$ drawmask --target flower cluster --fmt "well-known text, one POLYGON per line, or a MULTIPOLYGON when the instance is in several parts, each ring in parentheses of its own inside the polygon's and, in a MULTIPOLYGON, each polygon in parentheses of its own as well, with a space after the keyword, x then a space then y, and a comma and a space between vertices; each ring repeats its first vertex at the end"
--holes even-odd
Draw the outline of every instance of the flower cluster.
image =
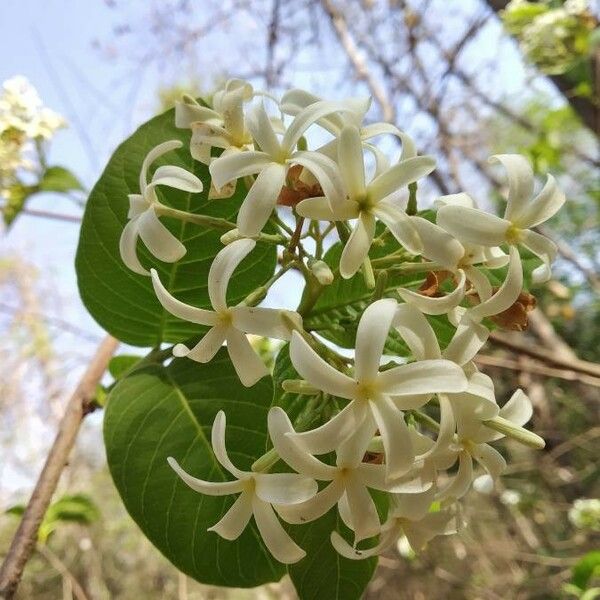
POLYGON ((331 417, 309 431, 292 422, 282 408, 273 407, 268 414, 268 429, 273 448, 255 462, 251 471, 242 471, 232 464, 225 447, 225 414, 220 412, 213 423, 212 444, 216 458, 234 480, 223 482, 202 481, 183 471, 173 457, 168 462, 186 484, 203 495, 239 495, 229 510, 210 530, 229 540, 238 538, 252 517, 273 557, 284 563, 295 563, 305 555, 281 525, 312 522, 335 507, 351 534, 331 531, 331 543, 340 554, 354 560, 376 555, 405 535, 415 552, 436 536, 455 532, 462 522, 459 503, 476 479, 478 490, 489 489, 505 468, 505 458, 492 444, 506 435, 534 447, 543 447, 543 440, 522 428, 532 416, 531 402, 520 389, 502 406, 498 405, 492 380, 478 370, 473 360, 489 336, 492 320, 510 312, 523 296, 524 274, 519 251, 522 247, 540 259, 532 279, 547 281, 556 251, 554 244, 534 229, 556 213, 566 199, 551 175, 536 194, 533 170, 523 157, 511 154, 492 157, 507 172, 508 194, 503 218, 484 212, 464 193, 437 198, 435 220, 404 208, 402 195, 409 191, 413 203, 417 184, 436 168, 433 156, 419 156, 410 136, 388 123, 363 124, 370 100, 327 101, 300 90, 287 91, 279 102, 242 81, 231 80, 214 97, 211 108, 186 98, 176 108, 176 126, 192 129, 191 155, 209 167, 213 197, 230 196, 238 185, 248 186, 232 229, 221 238, 225 245, 211 264, 207 285, 212 311, 187 305, 171 294, 154 269, 146 270, 135 253, 138 237, 158 260, 175 263, 187 249, 158 219, 165 211, 156 186, 199 192, 204 188, 198 177, 176 166, 159 166, 149 178, 153 161, 182 144, 168 140, 151 151, 141 167, 140 194, 130 196, 129 220, 120 239, 123 260, 132 270, 151 277, 157 297, 164 309, 178 318, 210 328, 195 346, 175 345, 172 354, 206 364, 224 343, 242 384, 250 387, 269 372, 247 338, 249 334, 289 341, 289 357, 300 378, 283 382, 284 390, 308 396, 331 417), (316 298, 335 278, 361 278, 374 290, 372 300, 359 317, 353 358, 346 358, 304 325, 316 298), (231 276, 261 238, 283 246, 279 272, 256 293, 234 307, 226 299, 231 276), (293 267, 305 276, 307 287, 297 312, 255 306, 265 297, 271 284, 293 267), (388 268, 421 272, 427 284, 419 290, 386 285, 388 268), (399 160, 392 161, 373 140, 381 135, 392 136, 403 146, 399 160), (324 244, 333 243, 336 233, 343 247, 338 265, 323 261, 324 244), (444 315, 452 335, 441 344, 429 315, 444 315), (410 350, 410 359, 393 357, 388 345, 391 336, 410 350), (369 258, 372 245, 394 242, 389 255, 376 261, 369 258), (388 507, 377 506, 371 490, 383 491, 388 507), (308 134, 320 136, 315 149, 308 150, 308 134), (276 236, 262 232, 268 222, 280 232, 276 236), (267 103, 276 105, 275 115, 267 112, 267 103))

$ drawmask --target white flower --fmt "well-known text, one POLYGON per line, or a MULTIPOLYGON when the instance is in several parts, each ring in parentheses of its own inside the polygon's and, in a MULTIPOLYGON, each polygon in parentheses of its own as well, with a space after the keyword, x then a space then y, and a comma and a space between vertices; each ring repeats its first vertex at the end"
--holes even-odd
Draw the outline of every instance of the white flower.
POLYGON ((397 303, 392 299, 382 299, 370 305, 361 318, 357 332, 354 373, 351 377, 336 370, 323 360, 297 332, 293 333, 290 349, 290 358, 297 372, 314 387, 334 396, 351 400, 347 406, 327 423, 316 429, 294 435, 294 439, 313 454, 323 454, 336 448, 358 429, 364 429, 366 437, 372 436, 379 429, 385 450, 387 479, 394 479, 405 473, 413 466, 414 452, 408 429, 401 411, 396 404, 411 396, 444 392, 459 392, 466 389, 467 381, 461 368, 448 360, 426 360, 399 366, 380 372, 379 367, 386 339, 395 315, 397 303))
POLYGON ((549 239, 531 229, 551 218, 565 202, 565 195, 558 187, 554 177, 548 175, 546 184, 539 194, 531 199, 534 187, 534 176, 531 166, 524 157, 517 155, 497 155, 490 159, 500 161, 508 173, 509 190, 506 210, 503 218, 471 208, 462 206, 444 206, 439 209, 437 217, 438 224, 461 241, 488 246, 497 246, 506 243, 512 246, 521 245, 528 249, 542 260, 543 264, 534 270, 532 275, 535 281, 540 282, 546 281, 551 276, 550 265, 556 255, 556 245, 549 239))
POLYGON ((186 248, 160 221, 155 210, 160 204, 156 192, 156 186, 161 185, 193 193, 201 192, 203 188, 202 182, 193 174, 180 167, 171 165, 157 167, 150 182, 147 181, 149 166, 159 157, 183 145, 179 140, 172 140, 160 144, 151 150, 143 161, 139 182, 141 194, 129 194, 130 207, 128 214, 129 221, 125 226, 120 238, 119 247, 121 258, 128 268, 139 274, 147 275, 148 271, 142 266, 137 255, 137 241, 140 237, 152 255, 162 261, 170 263, 178 261, 186 254, 186 248))
POLYGON ((211 164, 211 148, 244 150, 252 147, 252 138, 245 124, 244 109, 243 104, 252 99, 254 92, 252 86, 247 82, 237 79, 230 79, 224 87, 213 95, 211 108, 201 105, 192 98, 187 96, 175 104, 175 123, 178 128, 191 128, 192 132, 190 151, 193 158, 205 164, 211 164))
MULTIPOLYGON (((483 467, 494 482, 506 467, 506 461, 498 451, 488 443, 500 439, 504 436, 486 426, 481 415, 475 413, 467 403, 457 403, 453 404, 452 409, 456 416, 457 435, 445 452, 440 452, 439 459, 446 469, 458 457, 459 462, 458 471, 448 484, 439 491, 438 497, 443 499, 448 498, 461 498, 469 489, 473 480, 473 459, 483 467)), ((532 408, 530 400, 522 390, 517 390, 500 410, 498 416, 502 419, 509 421, 514 425, 521 426, 528 422, 532 415, 532 408)))
POLYGON ((250 237, 258 235, 268 220, 275 206, 289 168, 294 165, 300 165, 310 172, 316 179, 327 197, 337 202, 341 187, 337 166, 333 160, 317 152, 296 150, 296 145, 308 127, 323 117, 347 109, 346 104, 322 101, 309 106, 296 116, 280 141, 267 113, 262 105, 257 105, 247 118, 249 129, 260 150, 230 153, 215 159, 210 166, 210 172, 217 189, 243 176, 258 174, 239 210, 237 224, 241 234, 250 237))
POLYGON ((372 548, 361 550, 349 545, 335 530, 331 535, 331 542, 337 552, 346 558, 356 560, 364 559, 378 555, 396 543, 401 536, 406 536, 411 547, 416 552, 422 550, 430 540, 437 536, 456 533, 458 526, 456 514, 450 509, 434 512, 429 512, 435 496, 435 487, 420 494, 391 494, 391 505, 386 523, 382 526, 379 543, 372 548))
MULTIPOLYGON (((369 493, 368 488, 386 491, 411 487, 404 481, 399 481, 397 486, 387 481, 385 468, 381 465, 363 463, 363 458, 372 437, 372 432, 369 428, 361 427, 336 449, 336 466, 329 465, 317 459, 294 441, 295 432, 285 412, 280 407, 273 407, 268 415, 269 431, 275 449, 282 460, 297 472, 312 478, 330 483, 314 496, 304 502, 290 506, 275 506, 276 510, 285 521, 296 524, 312 521, 319 518, 337 504, 340 516, 346 525, 355 532, 356 542, 378 534, 380 525, 376 507, 369 493)), ((426 488, 432 486, 430 481, 422 484, 426 488)))
POLYGON ((354 219, 358 219, 343 250, 340 261, 340 274, 345 278, 350 278, 356 273, 368 255, 375 233, 376 219, 381 220, 406 249, 416 254, 420 253, 422 249, 421 241, 409 217, 400 206, 390 200, 389 195, 433 171, 435 167, 435 159, 427 156, 415 156, 402 161, 376 176, 368 185, 365 180, 365 168, 362 145, 358 129, 353 126, 346 126, 340 133, 338 148, 338 163, 344 186, 345 193, 344 197, 320 197, 307 199, 299 203, 297 207, 298 214, 313 219, 332 221, 354 219))
POLYGON ((227 540, 234 540, 239 537, 253 516, 259 531, 268 549, 277 560, 285 564, 295 563, 303 558, 306 554, 291 538, 282 527, 271 505, 290 505, 306 501, 316 493, 317 485, 314 480, 297 474, 287 473, 256 473, 237 469, 230 460, 225 447, 225 432, 226 420, 224 411, 220 411, 214 421, 212 431, 212 446, 217 461, 234 477, 236 481, 210 482, 195 478, 182 469, 174 458, 168 457, 169 464, 189 487, 203 495, 220 496, 240 493, 239 497, 218 523, 208 528, 227 540))
POLYGON ((176 299, 164 288, 155 270, 151 272, 154 289, 159 301, 166 310, 177 317, 190 322, 212 327, 192 350, 181 344, 176 345, 172 353, 178 357, 186 357, 202 363, 209 362, 226 340, 227 349, 233 365, 242 383, 248 387, 254 385, 259 379, 268 374, 268 369, 253 349, 245 334, 253 334, 273 338, 286 340, 290 338, 290 332, 280 316, 284 312, 300 325, 302 320, 295 312, 240 305, 233 307, 227 305, 226 293, 230 278, 241 261, 254 249, 256 242, 248 239, 242 239, 231 243, 219 252, 210 267, 208 278, 208 291, 213 311, 188 305, 176 299))

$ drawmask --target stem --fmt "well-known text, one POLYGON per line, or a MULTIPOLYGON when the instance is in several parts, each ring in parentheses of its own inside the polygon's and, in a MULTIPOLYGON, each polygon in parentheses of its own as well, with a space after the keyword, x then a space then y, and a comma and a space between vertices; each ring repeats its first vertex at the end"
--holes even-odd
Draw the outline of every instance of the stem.
POLYGON ((409 197, 406 210, 406 214, 410 216, 416 215, 418 211, 417 202, 417 183, 413 182, 408 185, 409 197))
POLYGON ((410 410, 405 412, 409 414, 418 422, 423 425, 431 429, 436 432, 439 432, 440 428, 439 423, 429 416, 417 410, 410 410))
POLYGON ((118 346, 118 340, 108 335, 101 343, 81 379, 68 403, 58 431, 43 468, 5 559, 0 569, 0 597, 9 600, 13 598, 22 576, 25 565, 32 555, 37 539, 39 527, 57 486, 61 474, 67 463, 68 458, 83 419, 89 413, 93 411, 96 388, 106 369, 109 361, 118 346))
MULTIPOLYGON (((237 228, 236 224, 221 218, 191 213, 177 209, 161 204, 155 204, 155 212, 160 216, 165 216, 177 219, 181 221, 192 223, 206 227, 228 231, 237 228)), ((282 244, 286 241, 283 236, 276 234, 269 234, 261 233, 255 238, 259 241, 274 244, 282 244)))

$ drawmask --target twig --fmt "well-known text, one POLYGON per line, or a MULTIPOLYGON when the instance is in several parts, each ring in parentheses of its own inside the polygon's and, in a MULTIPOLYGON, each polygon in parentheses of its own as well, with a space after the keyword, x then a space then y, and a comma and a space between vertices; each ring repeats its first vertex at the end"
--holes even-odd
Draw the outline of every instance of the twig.
POLYGON ((30 216, 45 218, 62 221, 77 223, 81 223, 82 218, 76 215, 72 215, 41 210, 25 208, 20 213, 30 216))
POLYGON ((7 555, 0 569, 0 597, 9 600, 13 598, 23 573, 26 564, 34 550, 40 524, 49 505, 76 438, 83 418, 95 408, 93 404, 97 386, 107 367, 109 361, 118 346, 118 340, 108 335, 101 343, 68 402, 66 409, 53 444, 11 544, 7 555))
POLYGON ((53 552, 46 545, 41 545, 39 549, 40 554, 42 554, 54 569, 62 576, 63 580, 67 580, 72 588, 73 594, 77 600, 90 600, 84 590, 75 577, 57 555, 53 552))

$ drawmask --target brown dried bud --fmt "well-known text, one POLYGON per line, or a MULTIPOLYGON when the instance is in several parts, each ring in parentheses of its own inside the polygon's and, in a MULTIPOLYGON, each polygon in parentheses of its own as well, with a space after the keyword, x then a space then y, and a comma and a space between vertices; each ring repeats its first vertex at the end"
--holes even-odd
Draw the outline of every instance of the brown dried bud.
POLYGON ((515 303, 505 311, 490 318, 500 327, 505 330, 516 331, 524 331, 528 326, 528 313, 532 311, 536 306, 537 302, 534 296, 526 292, 521 292, 515 303))

